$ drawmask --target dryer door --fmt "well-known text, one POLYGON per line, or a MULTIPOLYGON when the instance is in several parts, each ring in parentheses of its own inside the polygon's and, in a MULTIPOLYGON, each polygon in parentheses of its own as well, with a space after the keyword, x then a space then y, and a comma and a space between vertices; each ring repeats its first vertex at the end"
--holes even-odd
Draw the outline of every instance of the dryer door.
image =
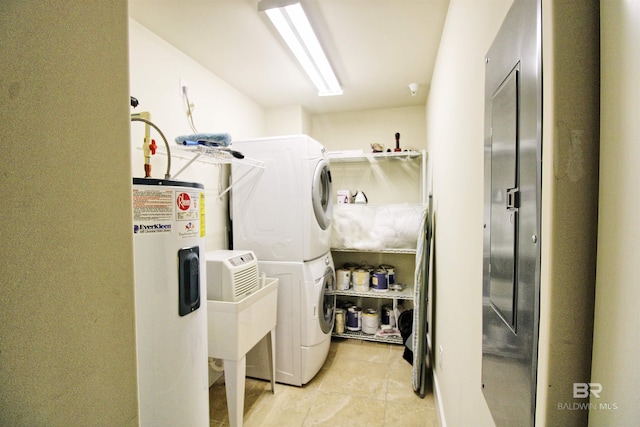
POLYGON ((322 159, 317 165, 314 174, 312 185, 312 202, 315 216, 318 223, 322 230, 326 230, 331 224, 333 203, 332 196, 332 184, 330 170, 328 160, 322 159))
POLYGON ((323 277, 323 285, 320 294, 319 307, 322 307, 322 313, 319 313, 318 318, 320 323, 320 327, 323 333, 330 334, 334 325, 336 299, 335 295, 329 295, 328 292, 335 290, 335 274, 333 268, 329 267, 328 266, 323 277))

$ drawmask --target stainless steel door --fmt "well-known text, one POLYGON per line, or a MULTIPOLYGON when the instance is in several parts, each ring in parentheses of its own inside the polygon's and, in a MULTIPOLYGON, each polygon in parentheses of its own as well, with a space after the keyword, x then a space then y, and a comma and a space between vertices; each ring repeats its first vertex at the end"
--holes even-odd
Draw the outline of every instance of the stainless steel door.
POLYGON ((515 0, 487 55, 485 81, 485 218, 483 280, 483 331, 482 386, 484 396, 497 426, 530 426, 534 424, 536 387, 538 329, 539 314, 540 222, 541 144, 541 46, 540 42, 541 22, 539 0, 515 0))

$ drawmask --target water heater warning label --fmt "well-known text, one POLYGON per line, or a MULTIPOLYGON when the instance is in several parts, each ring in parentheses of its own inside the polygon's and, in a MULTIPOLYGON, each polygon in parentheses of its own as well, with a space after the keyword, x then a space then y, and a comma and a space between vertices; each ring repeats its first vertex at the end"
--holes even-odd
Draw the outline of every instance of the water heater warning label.
POLYGON ((142 235, 140 234, 152 235, 160 233, 171 233, 173 220, 173 191, 169 190, 142 190, 133 188, 133 195, 134 234, 142 235))
POLYGON ((160 222, 169 222, 173 220, 173 191, 169 190, 145 190, 133 189, 133 205, 134 223, 139 221, 155 223, 160 222))
POLYGON ((176 216, 178 235, 181 238, 187 238, 196 237, 199 235, 200 225, 200 192, 194 192, 192 193, 183 191, 176 191, 175 196, 176 216))
POLYGON ((185 192, 176 192, 176 221, 193 220, 198 220, 200 211, 199 200, 199 194, 197 193, 192 194, 185 192))
POLYGON ((178 238, 204 237, 204 195, 197 191, 192 192, 183 190, 159 189, 137 189, 133 188, 133 204, 134 234, 149 234, 177 232, 178 238))

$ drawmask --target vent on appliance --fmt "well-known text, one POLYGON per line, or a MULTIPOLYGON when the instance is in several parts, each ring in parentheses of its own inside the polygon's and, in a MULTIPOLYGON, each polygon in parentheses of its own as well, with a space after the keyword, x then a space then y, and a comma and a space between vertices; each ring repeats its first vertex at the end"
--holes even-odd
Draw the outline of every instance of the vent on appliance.
POLYGON ((206 253, 207 299, 210 300, 232 302, 237 302, 259 289, 258 268, 257 260, 253 252, 249 251, 231 250, 219 250, 206 253))
POLYGON ((233 276, 234 286, 234 297, 238 299, 242 298, 250 293, 254 290, 257 284, 258 273, 258 269, 257 265, 253 265, 245 269, 235 272, 233 276))

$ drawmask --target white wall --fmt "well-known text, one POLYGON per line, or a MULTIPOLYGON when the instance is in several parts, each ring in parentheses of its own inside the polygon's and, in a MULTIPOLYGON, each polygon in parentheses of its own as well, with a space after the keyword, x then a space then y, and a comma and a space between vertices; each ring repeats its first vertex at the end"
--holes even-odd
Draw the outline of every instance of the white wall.
MULTIPOLYGON (((177 180, 199 182, 205 185, 206 229, 206 250, 226 248, 226 197, 218 198, 219 191, 226 188, 228 167, 198 161, 176 176, 191 155, 179 149, 174 140, 176 136, 194 134, 188 120, 186 102, 180 92, 180 82, 187 83, 189 102, 193 105, 193 119, 197 133, 229 133, 233 141, 265 135, 265 113, 263 108, 216 76, 131 18, 129 25, 130 59, 130 92, 141 104, 131 112, 151 112, 151 120, 165 134, 172 151, 171 176, 177 180)), ((132 163, 133 177, 144 177, 142 146, 144 134, 144 124, 137 122, 132 124, 132 163)), ((152 178, 163 178, 166 168, 166 156, 152 156, 152 178)), ((152 128, 151 135, 160 147, 160 151, 164 151, 164 145, 159 135, 152 128)))
POLYGON ((319 114, 311 116, 311 135, 326 146, 328 150, 350 150, 361 149, 365 152, 371 152, 370 144, 377 143, 383 144, 385 149, 395 147, 395 133, 400 132, 400 145, 402 149, 410 149, 421 150, 426 148, 425 118, 423 106, 406 107, 325 114, 319 114))
POLYGON ((481 391, 482 309, 483 172, 484 92, 484 57, 511 4, 511 0, 451 0, 427 104, 427 139, 433 183, 435 226, 435 297, 436 311, 433 323, 436 347, 434 372, 440 421, 452 426, 492 426, 493 422, 481 391))
POLYGON ((2 149, 0 156, 0 242, 0 426, 137 425, 138 417, 136 374, 130 166, 129 149, 127 31, 127 0, 87 3, 69 0, 0 1, 0 137, 2 149))
POLYGON ((304 134, 311 135, 310 115, 302 106, 289 106, 289 107, 273 108, 267 109, 265 113, 265 136, 272 136, 289 135, 304 134))
POLYGON ((640 39, 640 1, 607 0, 601 2, 601 114, 600 185, 597 276, 592 381, 602 383, 603 389, 600 399, 593 398, 591 402, 597 405, 603 402, 617 405, 617 409, 608 411, 598 410, 591 411, 588 424, 593 427, 608 426, 637 426, 640 419, 638 400, 640 394, 640 370, 637 365, 640 358, 640 268, 639 264, 640 244, 640 227, 638 217, 640 210, 640 169, 637 164, 640 154, 640 122, 637 115, 640 110, 640 57, 637 52, 640 39))
MULTIPOLYGON (((426 131, 424 105, 398 108, 379 109, 311 115, 311 136, 321 142, 329 151, 354 150, 361 150, 366 153, 371 152, 371 143, 381 143, 385 149, 395 149, 395 132, 400 133, 400 145, 401 149, 426 150, 426 131)), ((384 161, 357 163, 348 163, 332 162, 332 173, 334 193, 339 189, 350 190, 354 195, 359 189, 366 194, 370 203, 420 203, 423 197, 421 181, 421 158, 410 161, 384 161)))
MULTIPOLYGON (((435 376, 441 416, 447 425, 493 425, 480 390, 481 316, 481 265, 472 261, 481 259, 482 103, 483 71, 480 62, 511 2, 474 2, 454 0, 451 4, 427 107, 428 136, 435 200, 436 230, 436 347, 435 376), (458 194, 458 198, 447 198, 446 194, 458 194), (444 349, 439 359, 438 345, 444 349)), ((590 426, 637 426, 640 410, 636 403, 640 390, 637 362, 640 351, 640 318, 638 309, 640 273, 637 262, 640 232, 637 219, 639 174, 635 161, 640 157, 637 142, 640 130, 636 117, 640 88, 636 80, 640 68, 636 46, 640 36, 640 8, 638 2, 601 1, 602 15, 600 189, 596 300, 592 375, 590 381, 603 384, 602 397, 590 399, 595 408, 588 413, 590 426)), ((541 340, 540 406, 537 420, 543 424, 582 425, 586 417, 567 416, 556 409, 558 403, 572 401, 571 384, 563 390, 551 390, 580 370, 573 367, 575 359, 557 359, 557 354, 579 348, 588 338, 578 329, 589 321, 580 310, 567 317, 562 308, 575 309, 574 305, 588 304, 588 295, 581 295, 579 304, 569 290, 590 291, 588 282, 567 281, 562 272, 588 280, 593 273, 590 265, 577 265, 571 255, 572 249, 581 249, 577 260, 592 257, 592 250, 583 251, 584 245, 593 245, 589 236, 575 235, 576 223, 584 221, 587 228, 593 221, 584 218, 584 208, 592 209, 589 192, 580 195, 581 205, 559 207, 558 199, 571 195, 573 182, 563 182, 567 171, 562 163, 563 123, 571 130, 584 130, 584 142, 593 140, 593 121, 589 107, 576 113, 570 104, 576 102, 574 90, 589 82, 568 74, 551 76, 557 69, 546 68, 546 82, 556 95, 554 102, 544 106, 547 111, 545 177, 547 196, 542 206, 546 233, 561 223, 570 231, 571 239, 562 243, 566 230, 545 235, 549 243, 543 249, 543 262, 549 268, 542 279, 541 340), (541 387, 550 388, 541 394, 541 387), (580 419, 580 424, 568 424, 580 419)), ((562 58, 577 40, 559 33, 546 33, 542 38, 553 43, 544 46, 553 55, 553 67, 568 65, 576 58, 562 58)), ((550 16, 564 33, 576 35, 563 13, 573 13, 576 8, 564 3, 550 16)), ((585 144, 584 164, 590 166, 595 153, 585 144)), ((584 57, 583 67, 593 67, 593 57, 584 57)), ((589 359, 587 354, 578 361, 582 367, 589 359)), ((570 381, 589 381, 588 374, 570 381)))

